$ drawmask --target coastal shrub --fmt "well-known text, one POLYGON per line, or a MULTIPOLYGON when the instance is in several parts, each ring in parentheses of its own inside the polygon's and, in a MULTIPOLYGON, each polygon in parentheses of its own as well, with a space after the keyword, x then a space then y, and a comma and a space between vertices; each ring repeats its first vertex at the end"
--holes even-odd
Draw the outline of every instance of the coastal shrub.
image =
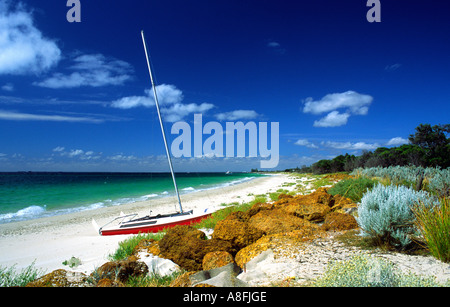
POLYGON ((450 195, 450 168, 447 168, 436 173, 429 181, 428 188, 429 186, 430 191, 432 191, 441 197, 449 197, 450 195))
POLYGON ((432 207, 434 200, 427 192, 421 191, 418 192, 403 186, 393 186, 395 185, 386 186, 379 184, 364 195, 358 208, 358 214, 357 221, 362 230, 362 235, 371 237, 379 245, 386 245, 405 249, 412 242, 410 237, 418 235, 417 229, 414 224, 415 220, 415 216, 412 209, 414 205, 420 202, 427 208, 432 207))
POLYGON ((378 258, 360 255, 345 261, 339 261, 330 263, 324 275, 314 282, 314 286, 321 287, 436 287, 443 286, 436 281, 435 277, 424 277, 411 273, 407 274, 401 273, 397 273, 393 264, 385 260, 378 258))
POLYGON ((8 268, 4 267, 0 267, 0 287, 22 287, 26 286, 30 282, 35 280, 45 273, 41 270, 35 268, 35 263, 33 263, 19 272, 17 271, 15 266, 8 268))
POLYGON ((450 199, 446 198, 440 198, 440 204, 430 208, 426 206, 421 202, 414 207, 414 213, 416 217, 416 224, 422 235, 431 254, 436 258, 444 262, 450 262, 450 199))
POLYGON ((441 197, 446 196, 450 196, 450 168, 442 169, 439 167, 432 167, 424 168, 420 166, 392 166, 384 168, 382 167, 362 168, 357 168, 350 174, 359 178, 364 177, 371 178, 376 177, 382 179, 388 183, 398 185, 404 185, 410 187, 415 187, 422 174, 425 184, 428 191, 441 197))
POLYGON ((378 181, 374 179, 364 178, 351 178, 353 179, 348 179, 340 181, 327 191, 328 193, 334 196, 339 194, 341 196, 349 198, 355 202, 360 202, 364 194, 369 190, 373 188, 373 187, 378 181))

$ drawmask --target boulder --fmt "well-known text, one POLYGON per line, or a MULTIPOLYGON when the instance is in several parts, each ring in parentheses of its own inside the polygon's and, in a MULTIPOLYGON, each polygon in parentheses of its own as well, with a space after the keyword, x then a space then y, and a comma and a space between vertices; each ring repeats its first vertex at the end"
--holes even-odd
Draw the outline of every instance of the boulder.
POLYGON ((261 211, 251 217, 248 223, 250 227, 255 229, 267 235, 279 233, 288 232, 301 229, 307 227, 311 227, 310 225, 311 223, 299 217, 290 214, 283 210, 279 209, 273 210, 267 210, 261 211))
POLYGON ((159 256, 161 252, 157 241, 153 239, 142 239, 134 249, 132 253, 136 255, 142 252, 147 252, 145 253, 151 254, 155 256, 159 256))
POLYGON ((112 280, 108 278, 104 278, 98 281, 96 286, 101 288, 118 287, 125 287, 124 284, 116 280, 112 280))
POLYGON ((213 239, 229 242, 233 248, 233 254, 246 246, 255 242, 264 235, 264 232, 260 230, 249 225, 248 221, 250 216, 248 213, 241 212, 237 211, 239 212, 234 212, 229 215, 223 220, 218 222, 215 227, 212 236, 213 239))
POLYGON ((180 267, 169 259, 165 259, 145 252, 140 252, 138 255, 139 259, 147 265, 150 274, 154 274, 163 277, 170 276, 174 273, 180 270, 180 267))
POLYGON ((312 240, 316 235, 320 234, 320 227, 310 223, 310 227, 306 227, 300 230, 296 230, 286 233, 280 233, 272 235, 268 235, 263 237, 254 243, 240 250, 235 257, 235 261, 238 266, 246 270, 246 264, 255 257, 267 250, 270 249, 276 253, 280 253, 287 257, 290 249, 295 250, 302 247, 303 243, 312 240))
POLYGON ((148 268, 146 264, 140 261, 136 261, 135 257, 132 259, 118 261, 108 262, 104 264, 93 273, 91 275, 96 277, 97 280, 106 279, 117 281, 122 283, 126 283, 130 277, 136 277, 149 274, 148 268))
POLYGON ((232 246, 230 242, 219 240, 217 239, 205 240, 206 237, 204 233, 190 226, 175 226, 167 231, 166 235, 159 241, 159 245, 162 257, 171 260, 187 271, 197 271, 202 269, 202 264, 203 258, 207 253, 217 251, 223 251, 232 252, 232 246))
POLYGON ((331 212, 326 216, 325 221, 322 226, 322 229, 326 231, 335 230, 333 231, 345 230, 349 230, 354 229, 359 227, 357 222, 356 220, 352 215, 344 213, 335 212, 331 212))
POLYGON ((334 204, 334 200, 333 196, 327 193, 327 189, 323 188, 319 188, 314 192, 307 195, 297 195, 293 197, 284 196, 274 203, 275 207, 284 211, 288 214, 296 216, 312 222, 318 223, 324 221, 325 217, 331 210, 331 208, 334 204))
POLYGON ((327 193, 328 188, 320 187, 315 191, 307 195, 298 195, 294 197, 294 201, 297 202, 304 204, 322 204, 327 206, 331 208, 334 204, 334 199, 332 195, 327 193))
POLYGON ((247 287, 248 284, 236 278, 241 272, 241 269, 233 262, 221 267, 199 272, 189 276, 190 281, 193 286, 203 286, 226 287, 247 287))
POLYGON ((174 281, 173 280, 169 286, 170 287, 192 287, 192 283, 189 277, 194 274, 196 274, 196 272, 186 272, 181 275, 177 277, 174 281))
POLYGON ((234 262, 234 260, 233 256, 229 253, 225 251, 218 251, 214 252, 211 252, 205 255, 202 262, 202 266, 203 270, 210 270, 212 269, 221 267, 234 262))
POLYGON ((61 269, 58 269, 37 279, 37 280, 31 282, 26 285, 26 287, 87 287, 92 285, 89 280, 89 276, 79 272, 72 272, 61 269))

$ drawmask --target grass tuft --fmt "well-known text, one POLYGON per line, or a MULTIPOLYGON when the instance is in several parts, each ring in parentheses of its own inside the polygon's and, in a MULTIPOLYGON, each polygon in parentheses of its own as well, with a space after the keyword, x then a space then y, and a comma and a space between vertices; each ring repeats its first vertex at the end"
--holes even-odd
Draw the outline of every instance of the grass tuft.
POLYGON ((416 225, 425 240, 430 253, 436 258, 444 262, 450 262, 450 198, 441 198, 439 204, 432 207, 425 206, 421 201, 412 209, 416 217, 416 225))

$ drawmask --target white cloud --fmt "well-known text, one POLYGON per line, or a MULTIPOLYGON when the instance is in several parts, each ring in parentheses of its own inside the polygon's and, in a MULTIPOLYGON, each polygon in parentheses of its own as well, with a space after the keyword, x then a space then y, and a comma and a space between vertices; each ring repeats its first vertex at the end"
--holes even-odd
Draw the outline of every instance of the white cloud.
POLYGON ((34 114, 22 113, 8 111, 0 110, 0 120, 24 121, 41 121, 64 122, 74 122, 97 123, 101 123, 105 121, 102 119, 91 117, 76 117, 56 115, 38 115, 34 114))
POLYGON ((6 91, 10 92, 14 91, 14 85, 12 83, 8 83, 4 85, 0 88, 4 91, 6 91))
POLYGON ((325 113, 329 113, 326 117, 314 122, 314 127, 335 127, 347 124, 348 118, 352 115, 368 115, 369 107, 373 101, 373 97, 368 95, 360 94, 353 91, 348 91, 343 93, 339 93, 329 94, 325 96, 320 100, 314 101, 312 97, 307 98, 304 102, 303 112, 318 115, 325 113), (341 113, 336 111, 344 108, 345 112, 341 113))
POLYGON ((268 47, 271 52, 276 54, 283 55, 286 53, 286 49, 282 47, 280 43, 279 43, 275 41, 271 40, 269 41, 268 41, 266 46, 268 47))
MULTIPOLYGON (((134 96, 124 97, 120 99, 113 101, 111 104, 112 107, 122 109, 129 109, 139 107, 151 107, 155 105, 155 102, 153 90, 145 90, 145 96, 134 96)), ((166 105, 180 103, 184 98, 181 90, 180 90, 173 85, 163 84, 156 86, 156 88, 159 102, 161 106, 166 105)))
POLYGON ((79 149, 77 150, 71 150, 67 155, 70 157, 74 157, 79 156, 84 154, 84 151, 79 149))
POLYGON ((374 150, 381 146, 378 143, 370 144, 363 142, 352 143, 350 142, 340 142, 329 141, 320 143, 324 146, 336 149, 355 150, 374 150))
POLYGON ((393 138, 386 143, 387 146, 397 146, 407 144, 410 142, 408 140, 401 137, 396 137, 394 138, 393 138))
POLYGON ((294 144, 300 146, 304 146, 310 148, 317 149, 318 147, 318 146, 312 143, 305 139, 301 139, 297 140, 294 144))
POLYGON ((137 160, 138 158, 132 155, 127 156, 125 155, 119 154, 117 155, 116 155, 108 157, 109 160, 116 161, 130 161, 137 160))
POLYGON ((215 117, 219 120, 225 120, 232 121, 244 119, 253 119, 259 117, 259 115, 256 111, 250 110, 237 110, 229 112, 216 114, 215 117))
POLYGON ((164 116, 164 119, 169 122, 174 122, 179 121, 190 114, 195 113, 202 113, 206 112, 215 107, 213 104, 206 103, 198 104, 193 103, 187 104, 176 103, 168 108, 162 108, 161 111, 164 116))
POLYGON ((63 152, 65 149, 65 147, 57 146, 59 147, 54 148, 53 151, 54 152, 63 152))
POLYGON ((268 43, 267 46, 272 48, 276 48, 280 47, 280 44, 278 42, 272 41, 268 43))
POLYGON ((399 69, 402 65, 403 64, 398 63, 394 63, 396 64, 389 65, 388 64, 385 68, 386 71, 395 71, 399 69))
MULTIPOLYGON (((159 103, 161 108, 161 112, 164 116, 164 120, 170 122, 176 122, 193 113, 201 113, 206 112, 215 107, 213 104, 207 103, 198 104, 194 103, 186 104, 182 103, 184 97, 182 91, 173 85, 163 84, 156 86, 156 89, 159 103)), ((112 102, 110 107, 122 109, 128 109, 140 107, 151 107, 155 106, 155 102, 153 90, 146 90, 144 96, 130 96, 121 98, 112 102)))
POLYGON ((314 127, 336 127, 346 125, 350 116, 351 115, 347 113, 341 114, 337 111, 333 111, 326 116, 314 122, 314 127))
POLYGON ((107 58, 101 54, 88 54, 84 55, 80 55, 73 59, 74 64, 69 67, 69 70, 74 71, 70 74, 54 73, 53 76, 41 82, 35 82, 34 85, 53 89, 64 88, 73 88, 85 86, 96 87, 100 87, 110 85, 121 85, 132 77, 131 75, 133 70, 130 64, 126 62, 112 58, 107 58))
POLYGON ((348 110, 347 112, 356 115, 366 115, 368 112, 368 108, 373 101, 373 97, 366 95, 360 94, 356 92, 352 91, 346 91, 348 92, 340 93, 328 94, 318 101, 315 101, 310 97, 305 100, 305 105, 303 111, 305 113, 320 114, 344 108, 348 110))
POLYGON ((61 51, 54 41, 44 37, 42 33, 35 27, 32 14, 24 9, 24 7, 21 3, 14 8, 10 5, 10 1, 0 0, 0 74, 20 75, 41 73, 55 66, 59 61, 61 57, 61 51))

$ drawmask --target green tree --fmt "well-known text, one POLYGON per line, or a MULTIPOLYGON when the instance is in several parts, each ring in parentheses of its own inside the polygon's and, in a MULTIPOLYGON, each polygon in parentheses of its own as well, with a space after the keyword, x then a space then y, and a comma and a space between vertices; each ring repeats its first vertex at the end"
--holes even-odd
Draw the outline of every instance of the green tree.
POLYGON ((423 149, 425 153, 426 162, 427 166, 440 166, 445 168, 450 166, 450 139, 447 137, 450 132, 450 124, 441 125, 441 124, 432 126, 429 124, 420 124, 416 129, 415 134, 412 134, 408 137, 411 144, 416 145, 423 149))

